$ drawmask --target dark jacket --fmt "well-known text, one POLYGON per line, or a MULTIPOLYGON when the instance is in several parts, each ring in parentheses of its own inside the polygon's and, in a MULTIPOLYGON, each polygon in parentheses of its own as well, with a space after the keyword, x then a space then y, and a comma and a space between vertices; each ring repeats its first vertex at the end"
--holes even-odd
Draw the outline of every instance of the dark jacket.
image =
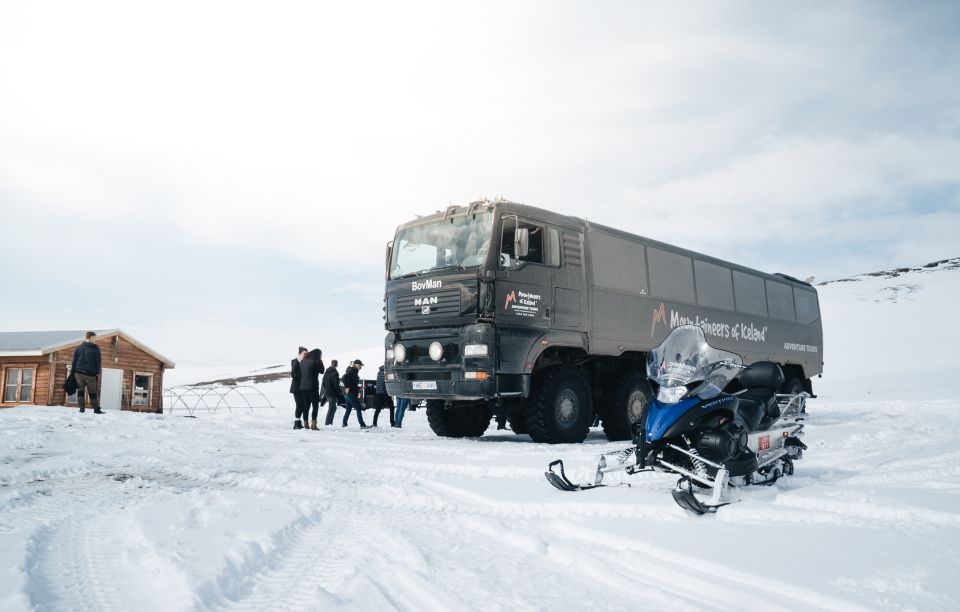
POLYGON ((96 376, 100 375, 101 369, 101 355, 100 348, 92 342, 85 341, 74 351, 72 365, 72 372, 96 376))
POLYGON ((311 357, 306 357, 300 364, 300 391, 319 391, 320 386, 319 381, 320 374, 324 372, 324 365, 322 361, 311 357))
POLYGON ((340 397, 340 376, 338 370, 332 366, 327 368, 322 380, 321 392, 329 398, 333 398, 335 399, 340 397))
POLYGON ((299 393, 300 387, 300 366, 301 362, 295 357, 291 362, 291 378, 290 393, 299 393))
POLYGON ((353 366, 349 366, 342 377, 342 381, 345 387, 345 392, 349 394, 358 395, 360 382, 357 368, 353 366))
POLYGON ((385 384, 385 377, 384 368, 381 366, 378 371, 376 382, 376 395, 387 395, 387 392, 385 384))

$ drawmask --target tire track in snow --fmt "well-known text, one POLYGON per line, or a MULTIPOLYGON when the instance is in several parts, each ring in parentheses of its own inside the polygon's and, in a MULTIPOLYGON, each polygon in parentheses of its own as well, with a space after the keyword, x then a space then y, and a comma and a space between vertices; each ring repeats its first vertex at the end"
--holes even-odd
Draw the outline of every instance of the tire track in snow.
POLYGON ((704 604, 721 609, 730 609, 730 601, 736 601, 739 609, 772 609, 776 604, 771 602, 782 602, 786 609, 792 610, 804 606, 814 609, 833 610, 869 610, 852 602, 820 593, 758 574, 728 567, 717 563, 663 549, 640 541, 617 537, 565 521, 557 521, 552 528, 557 535, 578 540, 592 546, 606 549, 605 553, 591 553, 604 565, 611 567, 626 566, 641 569, 641 576, 656 576, 656 584, 670 584, 671 588, 696 591, 704 604), (728 590, 728 595, 721 594, 728 590))

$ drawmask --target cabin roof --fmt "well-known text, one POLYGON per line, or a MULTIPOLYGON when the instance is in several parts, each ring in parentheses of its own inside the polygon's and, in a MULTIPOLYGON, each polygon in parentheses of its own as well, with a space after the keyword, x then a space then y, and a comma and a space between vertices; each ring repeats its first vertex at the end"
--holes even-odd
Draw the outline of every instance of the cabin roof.
MULTIPOLYGON (((81 344, 85 339, 86 330, 54 330, 52 331, 34 331, 0 332, 0 357, 40 356, 81 344)), ((93 331, 100 337, 120 336, 135 346, 162 362, 168 368, 175 368, 175 363, 148 347, 120 329, 98 329, 93 331)))

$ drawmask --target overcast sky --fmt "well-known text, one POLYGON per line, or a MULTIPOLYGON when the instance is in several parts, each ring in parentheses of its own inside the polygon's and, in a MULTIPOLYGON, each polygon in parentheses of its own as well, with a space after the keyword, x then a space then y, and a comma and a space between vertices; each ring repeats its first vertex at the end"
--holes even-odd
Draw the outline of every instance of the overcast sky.
POLYGON ((302 343, 334 357, 382 342, 383 250, 395 227, 416 214, 497 195, 611 225, 761 269, 824 279, 960 256, 960 2, 647 3, 639 2, 175 2, 6 2, 0 4, 0 261, 3 272, 2 330, 121 327, 181 365, 282 363, 302 343))

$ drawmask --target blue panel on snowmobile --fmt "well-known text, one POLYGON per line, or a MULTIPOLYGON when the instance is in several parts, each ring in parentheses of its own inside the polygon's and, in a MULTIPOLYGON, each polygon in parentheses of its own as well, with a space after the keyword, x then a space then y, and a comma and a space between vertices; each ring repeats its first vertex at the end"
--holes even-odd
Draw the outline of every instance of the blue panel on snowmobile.
POLYGON ((666 431, 687 412, 703 400, 699 397, 685 398, 676 404, 663 404, 655 399, 651 401, 646 423, 646 441, 655 442, 661 439, 666 431))

